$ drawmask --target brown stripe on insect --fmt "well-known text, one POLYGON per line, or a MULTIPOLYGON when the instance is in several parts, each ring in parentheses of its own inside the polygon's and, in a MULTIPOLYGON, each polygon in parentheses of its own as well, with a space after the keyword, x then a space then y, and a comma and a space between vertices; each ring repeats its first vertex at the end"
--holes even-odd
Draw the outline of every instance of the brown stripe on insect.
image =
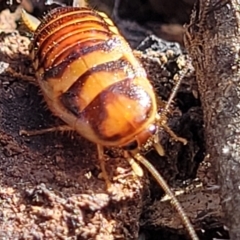
MULTIPOLYGON (((87 15, 91 14, 92 11, 86 8, 81 9, 81 11, 79 11, 79 8, 67 7, 63 7, 65 8, 58 8, 51 10, 49 14, 45 15, 39 26, 35 32, 35 36, 34 41, 36 41, 38 40, 38 36, 42 31, 50 26, 52 26, 53 27, 49 28, 49 32, 54 31, 54 27, 58 28, 60 26, 56 24, 53 25, 53 23, 59 20, 63 22, 64 18, 65 18, 65 20, 64 22, 66 22, 66 18, 69 16, 70 19, 74 19, 71 17, 75 14, 79 14, 79 13, 83 15, 85 14, 87 15)), ((95 14, 97 15, 96 12, 95 14)), ((46 33, 47 34, 50 32, 46 33)))
POLYGON ((50 66, 59 63, 57 62, 61 62, 73 51, 74 53, 74 49, 78 48, 83 49, 87 47, 95 44, 95 42, 99 42, 104 40, 105 37, 105 39, 110 37, 110 34, 107 32, 99 30, 87 30, 89 31, 82 32, 79 34, 70 37, 64 41, 59 43, 54 41, 53 50, 46 52, 45 54, 39 53, 38 58, 41 59, 39 68, 40 67, 49 68, 50 66), (87 38, 82 38, 81 35, 84 34, 88 34, 89 41, 87 38), (100 39, 96 38, 94 40, 94 36, 95 36, 98 35, 100 39))
POLYGON ((133 79, 128 78, 116 83, 115 83, 99 93, 95 98, 82 112, 78 112, 78 117, 82 119, 87 119, 90 125, 95 133, 99 139, 106 141, 118 141, 120 145, 125 143, 126 139, 130 139, 144 126, 146 121, 151 115, 153 111, 153 105, 152 100, 148 93, 140 86, 133 84, 133 79))
POLYGON ((111 28, 114 27, 108 24, 97 12, 93 11, 86 11, 80 10, 71 12, 71 8, 68 8, 70 12, 66 12, 66 13, 59 18, 58 13, 56 18, 54 15, 55 14, 51 14, 48 20, 48 24, 41 24, 35 34, 34 41, 40 43, 40 45, 43 43, 48 36, 53 34, 56 35, 58 34, 62 36, 63 34, 59 33, 60 30, 63 29, 68 26, 71 25, 76 28, 81 28, 83 32, 86 26, 81 25, 81 24, 86 23, 90 24, 90 29, 96 29, 109 31, 110 26, 111 28))
MULTIPOLYGON (((72 42, 77 41, 80 39, 84 38, 83 34, 88 34, 88 31, 93 31, 93 30, 92 26, 95 25, 96 27, 94 30, 94 34, 97 34, 98 32, 107 33, 107 36, 110 36, 109 31, 106 30, 103 23, 97 20, 90 20, 82 21, 73 20, 75 21, 71 21, 64 25, 61 25, 61 27, 47 36, 40 44, 38 51, 36 54, 43 55, 47 54, 47 52, 52 50, 56 45, 57 44, 59 44, 65 40, 67 42, 72 42)), ((57 47, 61 49, 61 45, 57 47)), ((99 39, 99 35, 94 35, 98 37, 99 39)))
MULTIPOLYGON (((58 49, 64 48, 64 43, 67 44, 79 41, 85 39, 86 41, 85 37, 95 39, 93 38, 100 39, 106 39, 106 37, 110 37, 111 36, 111 32, 105 27, 103 23, 98 21, 92 20, 88 20, 84 21, 82 18, 81 21, 75 19, 65 24, 61 24, 60 27, 58 27, 57 31, 52 32, 47 29, 46 30, 48 33, 45 38, 40 40, 36 40, 36 41, 39 45, 39 47, 36 53, 36 56, 43 56, 49 52, 53 47, 57 46, 58 49), (63 46, 58 46, 58 44, 61 44, 62 42, 63 46), (93 25, 95 25, 94 27, 93 29, 93 25)), ((42 32, 41 34, 38 36, 42 36, 42 32)))
MULTIPOLYGON (((43 80, 47 80, 49 78, 61 78, 65 71, 68 66, 73 62, 85 56, 87 57, 87 55, 92 53, 95 54, 95 59, 97 59, 97 51, 101 51, 102 55, 104 52, 108 53, 121 46, 121 40, 119 37, 109 38, 108 40, 103 42, 97 43, 97 40, 90 40, 85 42, 85 47, 81 46, 76 47, 75 45, 61 53, 58 57, 56 57, 52 63, 52 66, 47 69, 45 69, 45 74, 44 72, 43 80)), ((38 66, 39 68, 42 66, 38 66)))
POLYGON ((135 71, 137 73, 134 69, 126 59, 122 58, 115 61, 112 61, 100 64, 89 69, 80 76, 78 78, 75 82, 66 92, 62 94, 60 98, 62 103, 65 107, 67 109, 71 112, 78 117, 79 113, 103 90, 115 83, 121 81, 123 79, 131 77, 132 78, 136 77, 135 71), (128 71, 125 70, 128 69, 128 71), (111 79, 111 81, 108 80, 111 79))

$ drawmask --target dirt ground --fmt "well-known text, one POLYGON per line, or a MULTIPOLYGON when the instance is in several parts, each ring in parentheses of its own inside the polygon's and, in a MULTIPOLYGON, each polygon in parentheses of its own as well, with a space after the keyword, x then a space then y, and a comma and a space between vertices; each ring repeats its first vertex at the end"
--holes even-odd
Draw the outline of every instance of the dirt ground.
MULTIPOLYGON (((121 151, 117 149, 109 149, 106 153, 108 157, 106 164, 107 171, 113 185, 113 193, 107 193, 105 183, 101 177, 101 172, 97 157, 96 146, 75 133, 51 133, 30 137, 19 135, 20 130, 33 130, 62 125, 61 121, 52 115, 46 107, 38 88, 26 80, 35 78, 28 52, 28 46, 30 40, 22 28, 19 34, 15 20, 19 19, 19 12, 11 14, 7 9, 0 13, 0 112, 1 116, 0 137, 0 239, 121 239, 160 239, 187 239, 187 235, 180 222, 175 220, 173 214, 170 220, 158 223, 154 220, 156 209, 150 208, 163 197, 163 192, 146 170, 143 178, 136 177, 128 163, 121 155, 121 151)), ((197 88, 193 75, 189 75, 184 80, 178 93, 169 118, 169 125, 178 135, 187 139, 189 143, 185 146, 178 142, 174 142, 164 131, 160 133, 161 140, 167 155, 162 158, 152 151, 146 156, 162 174, 171 186, 176 189, 185 188, 196 178, 198 168, 205 155, 202 114, 197 88)), ((143 52, 142 61, 150 76, 156 90, 157 95, 163 100, 167 101, 174 83, 173 77, 179 70, 177 62, 181 49, 178 45, 151 40, 140 47, 143 52), (155 58, 155 51, 162 51, 155 58)), ((226 237, 221 225, 221 217, 217 219, 205 218, 197 224, 201 239, 210 239, 221 236, 226 237)), ((133 27, 132 23, 126 23, 129 30, 133 27)), ((169 202, 166 203, 172 208, 169 202)))

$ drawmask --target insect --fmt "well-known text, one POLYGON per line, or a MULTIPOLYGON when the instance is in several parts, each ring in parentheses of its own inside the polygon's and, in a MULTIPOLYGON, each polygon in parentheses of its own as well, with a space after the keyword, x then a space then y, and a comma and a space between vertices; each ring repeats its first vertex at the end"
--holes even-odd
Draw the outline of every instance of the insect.
MULTIPOLYGON (((58 130, 73 130, 97 145, 98 155, 103 175, 108 189, 112 186, 105 169, 104 154, 104 147, 121 147, 124 151, 126 158, 140 177, 142 173, 135 160, 139 161, 149 170, 156 180, 169 196, 187 228, 192 239, 199 239, 178 201, 162 177, 148 161, 140 154, 140 150, 151 146, 163 157, 164 151, 158 139, 158 128, 163 127, 174 138, 185 143, 185 140, 178 137, 166 126, 166 114, 158 115, 156 97, 153 88, 148 79, 145 71, 135 56, 131 48, 110 19, 105 14, 86 7, 60 7, 52 10, 40 21, 24 11, 22 15, 23 22, 34 32, 33 40, 30 48, 30 52, 36 72, 37 82, 48 106, 53 113, 64 121, 66 125, 58 127, 29 132, 23 131, 28 135, 36 134, 58 130)), ((173 98, 178 86, 176 86, 171 98, 173 98)))

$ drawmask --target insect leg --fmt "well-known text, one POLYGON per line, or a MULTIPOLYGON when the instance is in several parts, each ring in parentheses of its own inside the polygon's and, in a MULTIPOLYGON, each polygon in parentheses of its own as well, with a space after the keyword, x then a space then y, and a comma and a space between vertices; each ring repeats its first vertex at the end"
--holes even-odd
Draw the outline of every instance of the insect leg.
POLYGON ((184 144, 182 145, 186 145, 187 144, 187 140, 184 138, 178 136, 171 130, 167 124, 163 124, 162 126, 164 129, 171 137, 172 138, 176 141, 178 141, 182 143, 184 144))
MULTIPOLYGON (((164 128, 164 129, 171 137, 172 138, 176 141, 182 142, 185 146, 187 144, 187 140, 184 138, 177 136, 170 128, 167 124, 167 117, 164 115, 157 115, 156 117, 156 121, 157 120, 160 127, 164 128)), ((155 136, 154 142, 154 146, 158 152, 157 147, 159 148, 157 140, 158 140, 158 136, 155 136)), ((159 152, 160 156, 162 156, 164 155, 161 155, 159 152)), ((164 153, 164 150, 163 151, 164 153)))
POLYGON ((100 167, 102 172, 102 176, 105 181, 107 188, 107 190, 109 193, 112 185, 109 179, 109 177, 105 167, 105 160, 104 153, 104 149, 102 145, 97 144, 98 158, 100 163, 100 167))
POLYGON ((26 81, 34 85, 37 85, 36 77, 35 76, 31 76, 25 75, 21 73, 18 72, 11 67, 9 66, 5 69, 4 70, 4 74, 8 74, 8 75, 17 79, 19 79, 23 81, 26 81))
POLYGON ((73 130, 70 126, 66 125, 61 125, 63 126, 58 126, 44 129, 28 131, 29 130, 21 130, 19 131, 19 135, 23 135, 30 136, 39 135, 51 132, 60 131, 73 131, 73 130))
POLYGON ((156 120, 158 121, 160 127, 163 127, 166 132, 176 141, 180 141, 181 142, 185 145, 187 144, 187 140, 183 138, 179 137, 171 130, 167 124, 167 113, 174 98, 184 77, 185 77, 187 73, 191 73, 193 72, 193 68, 191 64, 190 59, 187 59, 185 60, 182 55, 178 60, 180 66, 182 66, 182 69, 178 76, 175 80, 177 81, 169 98, 165 107, 164 108, 163 112, 161 112, 161 114, 156 116, 156 120))

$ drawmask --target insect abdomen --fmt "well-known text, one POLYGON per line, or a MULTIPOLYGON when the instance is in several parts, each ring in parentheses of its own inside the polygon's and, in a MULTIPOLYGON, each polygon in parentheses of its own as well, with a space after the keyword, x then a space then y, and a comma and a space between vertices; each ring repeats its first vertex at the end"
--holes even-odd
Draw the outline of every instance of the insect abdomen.
POLYGON ((96 143, 104 145, 121 146, 133 140, 135 135, 153 122, 156 116, 156 106, 155 97, 151 85, 147 79, 145 71, 133 54, 131 49, 112 22, 105 14, 96 12, 92 9, 84 8, 65 7, 55 9, 48 14, 35 32, 32 53, 35 67, 37 71, 38 81, 44 96, 51 110, 58 116, 82 135, 92 141, 96 143))

